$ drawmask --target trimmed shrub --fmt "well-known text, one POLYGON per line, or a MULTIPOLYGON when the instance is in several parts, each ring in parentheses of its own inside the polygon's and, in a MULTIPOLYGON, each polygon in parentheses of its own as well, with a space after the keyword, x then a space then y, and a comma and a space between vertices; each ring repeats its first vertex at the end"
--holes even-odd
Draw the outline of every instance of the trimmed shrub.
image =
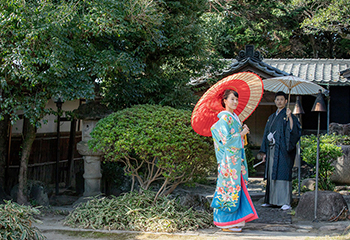
POLYGON ((138 105, 133 107, 116 112, 99 121, 91 134, 92 138, 89 142, 89 146, 95 150, 103 150, 105 161, 119 161, 125 164, 124 172, 131 176, 133 181, 137 180, 140 187, 141 192, 150 188, 152 183, 156 182, 160 183, 156 197, 160 195, 169 195, 179 184, 188 182, 199 176, 206 175, 216 169, 216 163, 213 145, 211 138, 201 136, 194 132, 191 126, 191 112, 187 110, 180 110, 165 106, 155 105, 138 105))

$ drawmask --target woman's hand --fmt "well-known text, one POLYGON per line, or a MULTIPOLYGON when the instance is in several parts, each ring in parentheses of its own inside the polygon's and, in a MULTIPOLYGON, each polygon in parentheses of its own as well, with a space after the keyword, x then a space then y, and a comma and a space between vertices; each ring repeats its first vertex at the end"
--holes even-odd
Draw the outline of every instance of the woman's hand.
POLYGON ((247 125, 245 123, 243 126, 243 129, 240 133, 242 137, 249 133, 250 133, 250 131, 247 125))

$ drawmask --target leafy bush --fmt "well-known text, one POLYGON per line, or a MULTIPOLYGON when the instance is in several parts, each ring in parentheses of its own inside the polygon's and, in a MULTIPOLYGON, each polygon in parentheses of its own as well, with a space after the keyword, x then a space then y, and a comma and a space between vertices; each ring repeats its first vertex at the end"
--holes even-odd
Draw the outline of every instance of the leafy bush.
POLYGON ((93 198, 89 201, 80 205, 66 217, 64 224, 73 227, 98 229, 115 230, 149 231, 156 232, 168 232, 196 230, 200 228, 206 228, 212 225, 212 214, 206 212, 202 212, 187 208, 179 204, 176 199, 171 199, 167 197, 158 197, 155 203, 153 201, 156 193, 151 191, 145 191, 141 194, 134 192, 126 193, 117 197, 113 196, 110 198, 93 198))
POLYGON ((99 121, 91 134, 93 139, 89 141, 89 146, 95 150, 99 149, 103 151, 106 161, 120 161, 124 163, 126 167, 124 169, 126 173, 132 176, 133 182, 137 179, 141 191, 150 189, 152 183, 157 181, 161 185, 155 198, 160 195, 168 195, 180 184, 191 180, 198 175, 204 175, 208 173, 212 167, 216 167, 212 138, 203 137, 194 132, 191 126, 191 112, 158 105, 138 105, 133 107, 116 112, 99 121))
POLYGON ((20 205, 16 203, 9 201, 5 201, 5 204, 0 204, 0 239, 5 240, 16 239, 31 240, 35 240, 46 239, 46 237, 41 234, 39 230, 32 226, 32 222, 38 222, 38 220, 34 219, 33 214, 39 214, 40 212, 38 209, 27 206, 20 205))
POLYGON ((122 163, 116 162, 112 162, 104 161, 101 166, 101 167, 103 173, 103 177, 105 180, 107 182, 113 186, 118 187, 120 187, 123 183, 123 181, 124 179, 120 177, 124 172, 123 168, 122 163))
POLYGON ((248 143, 245 147, 245 152, 248 168, 248 172, 249 176, 254 175, 254 174, 256 171, 254 167, 252 166, 254 166, 254 162, 255 158, 253 155, 252 149, 253 150, 254 148, 255 147, 249 144, 248 143))
MULTIPOLYGON (((336 146, 343 143, 342 139, 346 139, 341 136, 337 135, 320 135, 319 162, 319 188, 322 190, 334 190, 334 184, 330 181, 330 177, 334 170, 333 162, 339 157, 342 156, 342 152, 341 147, 336 146)), ((304 161, 314 166, 314 172, 316 172, 317 148, 317 137, 314 135, 307 136, 301 136, 301 155, 304 161)))

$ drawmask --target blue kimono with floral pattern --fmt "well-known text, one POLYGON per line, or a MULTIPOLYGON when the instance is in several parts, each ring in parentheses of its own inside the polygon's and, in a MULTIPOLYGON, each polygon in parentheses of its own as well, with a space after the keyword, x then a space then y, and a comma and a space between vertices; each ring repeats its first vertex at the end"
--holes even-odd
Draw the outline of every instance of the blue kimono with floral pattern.
POLYGON ((251 221, 258 218, 257 214, 246 187, 248 180, 248 172, 247 163, 244 150, 244 140, 241 136, 242 126, 238 118, 238 117, 227 111, 223 111, 218 114, 219 119, 211 128, 211 130, 214 142, 216 157, 218 165, 218 174, 216 190, 211 205, 214 209, 214 224, 219 227, 223 228, 233 226, 238 223, 251 221))

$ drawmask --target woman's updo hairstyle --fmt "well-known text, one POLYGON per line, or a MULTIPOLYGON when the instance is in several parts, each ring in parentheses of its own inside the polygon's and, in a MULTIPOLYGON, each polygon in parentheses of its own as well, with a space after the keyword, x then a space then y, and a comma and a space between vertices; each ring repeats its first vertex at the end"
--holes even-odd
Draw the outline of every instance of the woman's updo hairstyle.
POLYGON ((239 96, 237 92, 231 89, 226 89, 222 97, 221 101, 221 105, 225 108, 225 105, 224 100, 227 99, 230 94, 233 93, 235 97, 236 95, 237 99, 239 96))

